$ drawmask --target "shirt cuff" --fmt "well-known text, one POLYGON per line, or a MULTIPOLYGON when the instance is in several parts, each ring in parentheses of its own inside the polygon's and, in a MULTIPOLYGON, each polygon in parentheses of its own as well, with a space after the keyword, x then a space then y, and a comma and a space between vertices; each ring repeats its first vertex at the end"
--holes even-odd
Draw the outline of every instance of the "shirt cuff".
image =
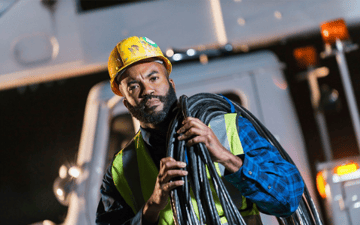
POLYGON ((234 173, 230 174, 224 176, 224 178, 234 186, 246 197, 246 196, 251 194, 257 189, 253 187, 254 186, 254 182, 253 181, 259 180, 259 176, 258 178, 260 168, 259 167, 256 163, 252 163, 247 160, 243 160, 244 163, 240 169, 234 173))
POLYGON ((143 212, 142 214, 144 207, 144 205, 141 209, 136 215, 133 220, 133 223, 131 224, 144 225, 154 225, 158 224, 158 221, 154 223, 148 222, 147 220, 143 219, 143 212))
POLYGON ((138 225, 146 224, 145 222, 144 224, 142 218, 143 206, 136 214, 132 219, 131 224, 138 225))

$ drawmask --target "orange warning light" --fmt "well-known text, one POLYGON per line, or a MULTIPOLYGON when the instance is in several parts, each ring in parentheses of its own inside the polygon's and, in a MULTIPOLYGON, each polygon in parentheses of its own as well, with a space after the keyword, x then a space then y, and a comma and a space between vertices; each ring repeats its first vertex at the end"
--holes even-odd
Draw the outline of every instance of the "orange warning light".
POLYGON ((349 36, 348 29, 347 29, 345 21, 342 19, 332 21, 323 23, 322 25, 321 23, 321 33, 323 40, 326 44, 332 44, 336 42, 336 39, 345 40, 349 39, 349 36))
POLYGON ((316 183, 317 189, 319 193, 322 198, 326 198, 326 194, 325 187, 327 183, 326 183, 323 172, 321 171, 317 174, 316 179, 316 183))
POLYGON ((296 48, 293 52, 293 54, 296 60, 299 67, 304 68, 317 65, 318 61, 316 50, 313 46, 305 46, 307 47, 296 48))
POLYGON ((354 172, 358 170, 359 167, 357 163, 350 163, 348 164, 335 167, 334 172, 335 173, 340 176, 343 175, 349 174, 354 172))

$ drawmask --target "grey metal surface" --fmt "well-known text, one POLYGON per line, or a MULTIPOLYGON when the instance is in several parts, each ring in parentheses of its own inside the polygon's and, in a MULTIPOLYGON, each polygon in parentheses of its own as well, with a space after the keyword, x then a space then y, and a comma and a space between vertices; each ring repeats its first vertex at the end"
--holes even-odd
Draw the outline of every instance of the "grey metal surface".
POLYGON ((272 41, 279 40, 291 36, 302 35, 314 32, 320 32, 319 25, 324 21, 343 17, 349 24, 358 22, 360 9, 360 5, 358 1, 334 0, 318 0, 314 1, 308 0, 303 0, 299 1, 293 0, 285 0, 287 1, 277 0, 270 1, 262 0, 254 1, 240 0, 234 1, 221 1, 222 9, 224 12, 224 20, 229 42, 235 42, 248 45, 262 45, 272 41))
POLYGON ((326 211, 327 217, 329 218, 332 225, 352 225, 359 224, 360 219, 359 214, 360 216, 360 170, 347 174, 343 175, 337 175, 335 172, 335 168, 338 166, 343 165, 354 162, 360 164, 360 157, 350 157, 348 158, 344 158, 339 160, 335 160, 328 162, 318 164, 317 167, 318 171, 323 171, 327 185, 326 188, 326 192, 327 196, 324 200, 326 211))
POLYGON ((109 53, 119 41, 129 36, 145 36, 156 42, 164 52, 168 47, 176 47, 181 48, 216 43, 217 41, 214 29, 210 5, 209 1, 205 0, 192 1, 190 0, 176 1, 172 0, 164 1, 158 1, 146 2, 139 4, 130 4, 97 11, 92 13, 88 13, 77 15, 79 31, 83 48, 85 60, 88 62, 106 62, 109 53))
POLYGON ((314 113, 316 122, 317 124, 320 135, 322 145, 326 161, 331 161, 333 158, 331 146, 330 137, 328 132, 327 123, 326 125, 325 115, 323 111, 315 111, 314 113))
MULTIPOLYGON (((292 36, 299 36, 319 31, 319 24, 326 20, 342 17, 350 24, 359 23, 360 13, 360 5, 357 0, 326 0, 313 1, 307 0, 295 1, 291 0, 286 1, 210 0, 190 1, 160 0, 100 9, 79 14, 76 9, 76 3, 71 0, 57 1, 54 12, 42 5, 42 1, 24 0, 16 3, 0 17, 1 40, 0 45, 0 89, 83 75, 96 71, 105 70, 109 53, 118 41, 128 36, 134 35, 147 36, 155 41, 164 51, 170 47, 184 49, 195 46, 210 45, 216 45, 223 42, 219 40, 219 33, 225 31, 222 35, 224 40, 247 47, 262 45, 285 39, 292 36), (45 35, 57 41, 59 49, 58 55, 50 60, 23 65, 17 61, 14 52, 14 47, 20 39, 24 40, 36 34, 45 35), (222 15, 215 23, 215 18, 220 11, 222 15), (219 29, 218 23, 224 25, 223 29, 219 29), (215 7, 220 4, 220 8, 215 7)), ((27 60, 33 62, 31 55, 27 60)), ((26 50, 31 47, 22 46, 26 50)))
POLYGON ((335 54, 336 54, 336 60, 338 64, 342 81, 344 87, 345 95, 346 93, 346 98, 350 112, 353 128, 355 132, 355 136, 357 141, 358 150, 360 151, 360 122, 359 113, 355 96, 350 76, 349 70, 347 66, 345 55, 344 47, 344 43, 338 39, 336 41, 336 46, 337 50, 335 54))
POLYGON ((349 216, 352 225, 358 224, 360 221, 360 179, 358 179, 353 181, 349 181, 344 184, 344 193, 346 193, 345 202, 345 206, 349 216))

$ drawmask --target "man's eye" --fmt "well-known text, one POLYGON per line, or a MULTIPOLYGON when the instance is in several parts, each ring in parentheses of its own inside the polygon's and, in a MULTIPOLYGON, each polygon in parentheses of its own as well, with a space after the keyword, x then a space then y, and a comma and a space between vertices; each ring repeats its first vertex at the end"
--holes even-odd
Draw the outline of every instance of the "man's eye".
POLYGON ((129 85, 129 90, 133 90, 137 88, 139 86, 137 85, 131 85, 130 87, 129 85))
POLYGON ((156 76, 154 76, 149 79, 152 81, 154 81, 158 79, 158 77, 156 76))

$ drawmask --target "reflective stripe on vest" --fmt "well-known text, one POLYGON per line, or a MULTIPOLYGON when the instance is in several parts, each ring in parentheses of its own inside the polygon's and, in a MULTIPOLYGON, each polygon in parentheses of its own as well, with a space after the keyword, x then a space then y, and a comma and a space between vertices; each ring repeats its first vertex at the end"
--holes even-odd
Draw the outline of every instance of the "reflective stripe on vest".
MULTIPOLYGON (((158 174, 158 170, 153 161, 145 146, 140 132, 138 132, 133 141, 117 154, 113 162, 112 171, 113 179, 116 187, 126 202, 132 209, 135 214, 139 211, 150 197, 153 191, 158 174)), ((237 122, 237 114, 233 113, 219 116, 210 121, 209 126, 214 132, 221 144, 235 155, 239 155, 243 154, 243 149, 238 135, 237 122)), ((218 163, 214 163, 217 171, 221 177, 230 194, 232 199, 246 221, 246 216, 260 215, 254 203, 249 208, 246 200, 233 185, 226 181, 223 177, 225 170, 224 166, 218 163)), ((173 224, 173 215, 169 202, 165 209, 161 211, 159 219, 159 224, 173 224)), ((226 219, 221 205, 211 181, 210 182, 212 191, 217 209, 222 223, 226 223, 226 219)), ((198 217, 197 204, 192 194, 192 202, 195 211, 198 217)), ((209 171, 207 171, 209 180, 210 178, 209 171)))
MULTIPOLYGON (((211 120, 209 126, 213 131, 222 145, 229 151, 234 155, 240 155, 244 154, 241 142, 238 135, 237 114, 235 113, 230 113, 218 116, 211 120)), ((219 174, 222 178, 222 180, 228 191, 234 203, 240 211, 241 215, 243 216, 246 222, 246 216, 255 216, 260 214, 255 204, 248 200, 244 197, 240 195, 238 189, 236 188, 224 178, 225 167, 221 164, 214 162, 215 166, 217 169, 219 174)), ((218 204, 221 205, 217 197, 218 204)), ((213 189, 213 187, 211 181, 211 185, 213 189)), ((209 173, 208 178, 210 179, 209 173)))

